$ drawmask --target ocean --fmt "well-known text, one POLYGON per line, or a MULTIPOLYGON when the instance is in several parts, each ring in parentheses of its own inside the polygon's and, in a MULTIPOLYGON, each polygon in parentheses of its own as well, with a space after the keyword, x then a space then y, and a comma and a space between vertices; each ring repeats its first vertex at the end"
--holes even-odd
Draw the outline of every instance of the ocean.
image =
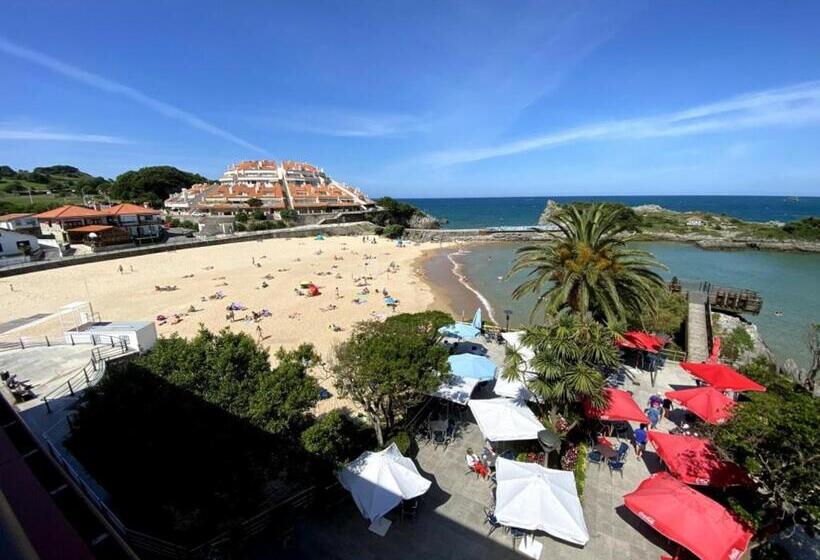
MULTIPOLYGON (((641 248, 652 253, 671 270, 662 274, 667 278, 675 276, 685 282, 699 283, 706 280, 718 285, 754 290, 763 297, 764 305, 760 315, 745 317, 757 325, 761 334, 779 362, 791 357, 803 368, 810 364, 810 356, 806 342, 809 325, 820 320, 820 255, 766 251, 707 251, 693 245, 663 242, 638 243, 641 248)), ((468 253, 448 256, 457 263, 465 281, 481 296, 460 286, 450 271, 452 265, 446 253, 430 259, 426 268, 432 281, 443 284, 448 294, 446 303, 459 315, 471 316, 482 297, 500 324, 505 322, 504 309, 512 310, 510 323, 512 327, 526 324, 535 298, 512 300, 511 293, 521 278, 503 281, 520 243, 493 243, 466 246, 468 253)), ((779 197, 606 197, 608 201, 623 202, 632 206, 640 204, 659 204, 667 208, 681 210, 720 211, 745 220, 764 221, 772 220, 787 221, 820 214, 820 198, 802 198, 795 203, 779 197)), ((438 217, 446 217, 451 221, 446 227, 456 228, 527 225, 534 224, 546 203, 546 198, 428 199, 410 201, 415 205, 438 217)), ((553 197, 558 203, 580 198, 553 197)))
POLYGON ((813 216, 820 216, 820 197, 800 197, 797 201, 787 197, 755 196, 601 196, 595 197, 526 197, 504 198, 454 198, 404 199, 409 203, 440 219, 449 221, 444 227, 456 229, 535 225, 549 198, 560 204, 581 201, 617 202, 632 206, 656 204, 673 211, 698 211, 729 215, 747 221, 765 222, 771 220, 785 222, 813 216))

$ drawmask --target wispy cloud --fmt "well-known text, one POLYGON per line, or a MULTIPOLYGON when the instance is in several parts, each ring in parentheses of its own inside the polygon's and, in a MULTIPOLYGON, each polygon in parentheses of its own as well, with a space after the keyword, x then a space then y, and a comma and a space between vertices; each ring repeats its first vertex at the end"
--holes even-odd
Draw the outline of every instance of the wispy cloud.
POLYGON ((350 110, 315 108, 308 110, 295 108, 287 113, 270 117, 255 118, 255 124, 317 135, 352 138, 371 138, 400 137, 408 134, 425 131, 429 125, 428 121, 424 118, 408 114, 365 112, 350 110))
POLYGON ((104 92, 122 96, 148 108, 157 113, 169 118, 176 120, 196 129, 213 135, 248 149, 262 153, 267 152, 263 148, 245 140, 224 129, 218 127, 187 111, 149 96, 133 88, 63 62, 46 54, 26 48, 0 37, 0 51, 15 57, 40 66, 104 92))
POLYGON ((55 132, 41 129, 33 130, 10 129, 0 128, 0 140, 48 141, 73 142, 101 143, 106 144, 122 144, 129 142, 125 139, 113 136, 94 134, 55 132))
POLYGON ((813 81, 782 88, 749 93, 671 113, 648 117, 608 121, 565 129, 519 140, 484 147, 441 151, 428 154, 424 159, 432 164, 447 165, 484 160, 573 143, 606 140, 659 138, 723 132, 750 128, 806 125, 820 123, 820 81, 813 81))

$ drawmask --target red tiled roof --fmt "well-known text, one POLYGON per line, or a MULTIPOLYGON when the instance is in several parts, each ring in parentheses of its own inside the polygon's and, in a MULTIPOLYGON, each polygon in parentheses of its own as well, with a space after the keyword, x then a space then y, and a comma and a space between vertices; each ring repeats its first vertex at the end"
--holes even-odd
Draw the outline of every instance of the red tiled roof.
POLYGON ((108 214, 93 209, 82 206, 70 205, 66 205, 44 212, 32 216, 38 219, 65 219, 91 217, 104 217, 108 214))
POLYGON ((88 225, 79 227, 75 228, 72 228, 66 231, 72 232, 81 233, 94 233, 108 230, 113 229, 113 226, 107 225, 88 225))
POLYGON ((15 220, 21 218, 33 216, 33 214, 27 213, 9 213, 11 214, 0 215, 0 222, 3 222, 15 220))
POLYGON ((162 213, 160 211, 129 203, 122 203, 103 210, 104 213, 108 215, 128 215, 132 214, 147 215, 158 215, 162 213))

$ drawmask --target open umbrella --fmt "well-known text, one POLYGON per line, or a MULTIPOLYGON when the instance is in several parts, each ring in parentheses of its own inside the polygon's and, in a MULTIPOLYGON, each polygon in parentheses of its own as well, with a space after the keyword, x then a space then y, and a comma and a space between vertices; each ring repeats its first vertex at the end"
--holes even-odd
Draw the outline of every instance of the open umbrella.
POLYGON ((699 387, 695 388, 665 392, 666 397, 683 406, 691 412, 707 422, 713 424, 720 424, 726 422, 733 414, 732 410, 736 403, 721 392, 711 387, 699 387))
POLYGON ((749 484, 751 480, 742 468, 734 463, 722 460, 711 443, 707 440, 691 436, 667 434, 656 431, 649 431, 648 437, 658 455, 672 474, 681 481, 689 484, 719 487, 723 487, 749 484))
POLYGON ((647 416, 635 402, 630 394, 625 391, 612 388, 608 388, 604 390, 604 396, 607 402, 606 406, 600 409, 593 408, 589 401, 584 401, 583 406, 588 417, 607 421, 632 421, 642 423, 649 423, 647 416))
POLYGON ((380 452, 366 452, 339 471, 338 477, 342 486, 350 492, 358 508, 364 517, 372 522, 382 517, 402 501, 413 498, 426 493, 432 483, 420 475, 412 460, 402 455, 394 443, 380 452))
POLYGON ((584 545, 588 542, 589 536, 580 502, 577 493, 574 475, 571 471, 548 469, 537 464, 517 462, 499 457, 496 461, 496 476, 497 482, 495 515, 498 522, 504 525, 532 531, 539 530, 572 543, 584 545))
POLYGON ((702 560, 738 560, 746 549, 753 533, 741 524, 721 505, 679 481, 669 474, 662 472, 653 475, 642 482, 635 491, 623 497, 626 507, 664 536, 688 549, 702 560))
POLYGON ((765 392, 766 388, 726 365, 717 363, 699 363, 681 362, 680 366, 694 376, 704 381, 717 389, 739 391, 752 391, 765 392))
POLYGON ((462 377, 483 380, 492 380, 495 376, 496 366, 492 361, 485 357, 468 353, 449 356, 448 361, 452 374, 462 377))
POLYGON ((633 348, 653 352, 657 352, 663 348, 665 341, 659 337, 646 333, 638 331, 629 331, 616 341, 618 345, 629 348, 633 348))
POLYGON ((480 330, 483 324, 482 317, 482 311, 480 307, 476 311, 473 318, 471 322, 471 326, 475 328, 480 330))
POLYGON ((468 404, 483 435, 490 441, 509 441, 537 439, 538 433, 545 429, 525 402, 506 398, 470 400, 468 404))

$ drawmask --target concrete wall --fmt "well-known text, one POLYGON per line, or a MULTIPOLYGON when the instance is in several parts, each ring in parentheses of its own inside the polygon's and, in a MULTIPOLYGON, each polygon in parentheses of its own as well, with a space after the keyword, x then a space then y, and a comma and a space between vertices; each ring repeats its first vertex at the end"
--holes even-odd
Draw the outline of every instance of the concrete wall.
POLYGON ((36 252, 39 248, 38 239, 34 236, 4 229, 0 231, 0 257, 18 256, 24 254, 17 246, 18 242, 28 241, 31 252, 36 252))
POLYGON ((122 250, 43 261, 10 267, 0 270, 0 277, 6 277, 44 270, 93 262, 100 262, 119 258, 172 251, 222 244, 256 240, 260 239, 312 237, 319 233, 329 236, 360 235, 371 235, 375 226, 368 222, 358 222, 350 224, 336 224, 316 226, 301 226, 276 230, 269 230, 257 232, 246 232, 223 236, 216 236, 212 238, 184 240, 184 242, 159 244, 140 247, 130 247, 122 250))

